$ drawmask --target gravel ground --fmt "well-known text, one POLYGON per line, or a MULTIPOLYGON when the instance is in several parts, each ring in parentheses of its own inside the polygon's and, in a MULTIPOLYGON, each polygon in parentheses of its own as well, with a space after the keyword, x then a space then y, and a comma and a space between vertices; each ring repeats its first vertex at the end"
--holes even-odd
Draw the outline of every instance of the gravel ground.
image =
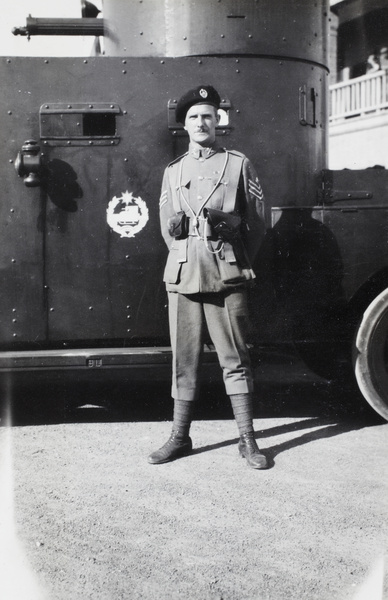
POLYGON ((386 456, 388 427, 378 419, 355 416, 312 416, 284 417, 278 415, 255 419, 258 443, 270 458, 271 468, 267 471, 252 471, 237 453, 236 425, 230 418, 197 420, 191 429, 196 451, 190 456, 165 465, 148 465, 147 454, 164 442, 170 431, 170 423, 147 421, 75 422, 7 427, 0 429, 3 463, 2 501, 2 600, 114 600, 118 599, 199 600, 281 600, 285 599, 332 600, 380 600, 388 597, 387 582, 383 593, 384 557, 387 548, 388 478, 386 456))
POLYGON ((1 465, 0 472, 0 600, 379 600, 388 599, 386 559, 388 532, 388 469, 386 457, 388 426, 349 387, 347 391, 309 373, 304 366, 277 354, 270 357, 256 371, 259 393, 254 408, 258 443, 270 459, 269 471, 253 471, 237 453, 237 430, 220 384, 204 388, 192 429, 194 454, 166 465, 148 465, 146 456, 165 442, 170 432, 171 405, 168 382, 135 386, 119 372, 115 381, 102 372, 100 380, 65 379, 56 375, 49 381, 3 382, 2 397, 12 396, 12 428, 3 419, 0 434, 1 465))

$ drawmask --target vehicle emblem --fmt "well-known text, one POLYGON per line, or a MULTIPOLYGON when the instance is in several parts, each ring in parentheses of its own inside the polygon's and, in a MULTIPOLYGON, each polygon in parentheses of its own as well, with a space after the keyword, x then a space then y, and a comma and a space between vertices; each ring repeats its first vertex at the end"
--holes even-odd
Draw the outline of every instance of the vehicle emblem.
POLYGON ((199 94, 200 94, 202 98, 207 98, 208 94, 207 90, 206 90, 202 88, 202 89, 199 90, 199 94))
POLYGON ((149 212, 146 203, 139 197, 134 197, 132 192, 125 191, 120 198, 115 196, 108 204, 107 213, 107 222, 110 227, 122 237, 133 237, 144 228, 149 218, 149 212))

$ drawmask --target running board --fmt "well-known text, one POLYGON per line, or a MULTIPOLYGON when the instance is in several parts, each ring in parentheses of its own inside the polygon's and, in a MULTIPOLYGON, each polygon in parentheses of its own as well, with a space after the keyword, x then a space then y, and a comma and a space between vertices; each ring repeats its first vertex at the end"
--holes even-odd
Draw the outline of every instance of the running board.
MULTIPOLYGON (((171 364, 171 347, 151 347, 135 348, 96 348, 57 350, 17 351, 10 351, 0 352, 0 372, 13 371, 24 371, 62 369, 94 369, 117 368, 149 368, 171 364)), ((205 346, 204 363, 213 363, 217 361, 216 353, 212 347, 205 346)))

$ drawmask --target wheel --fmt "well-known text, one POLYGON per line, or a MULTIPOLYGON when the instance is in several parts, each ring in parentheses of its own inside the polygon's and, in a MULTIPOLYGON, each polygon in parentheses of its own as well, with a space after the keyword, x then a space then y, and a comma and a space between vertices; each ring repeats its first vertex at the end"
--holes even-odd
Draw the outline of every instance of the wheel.
POLYGON ((356 336, 353 361, 356 379, 361 392, 368 402, 384 419, 388 420, 388 289, 386 289, 370 304, 364 314, 356 336))

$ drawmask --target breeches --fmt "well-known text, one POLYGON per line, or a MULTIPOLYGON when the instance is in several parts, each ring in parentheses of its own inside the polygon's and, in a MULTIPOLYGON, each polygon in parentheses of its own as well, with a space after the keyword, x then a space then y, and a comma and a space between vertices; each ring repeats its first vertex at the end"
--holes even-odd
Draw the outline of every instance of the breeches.
POLYGON ((173 360, 172 398, 189 401, 195 400, 199 391, 200 370, 203 354, 205 323, 216 350, 222 371, 227 395, 246 393, 253 391, 253 383, 249 353, 246 343, 248 319, 246 292, 243 288, 232 292, 185 295, 172 292, 168 292, 169 304, 169 316, 170 332, 173 360))

